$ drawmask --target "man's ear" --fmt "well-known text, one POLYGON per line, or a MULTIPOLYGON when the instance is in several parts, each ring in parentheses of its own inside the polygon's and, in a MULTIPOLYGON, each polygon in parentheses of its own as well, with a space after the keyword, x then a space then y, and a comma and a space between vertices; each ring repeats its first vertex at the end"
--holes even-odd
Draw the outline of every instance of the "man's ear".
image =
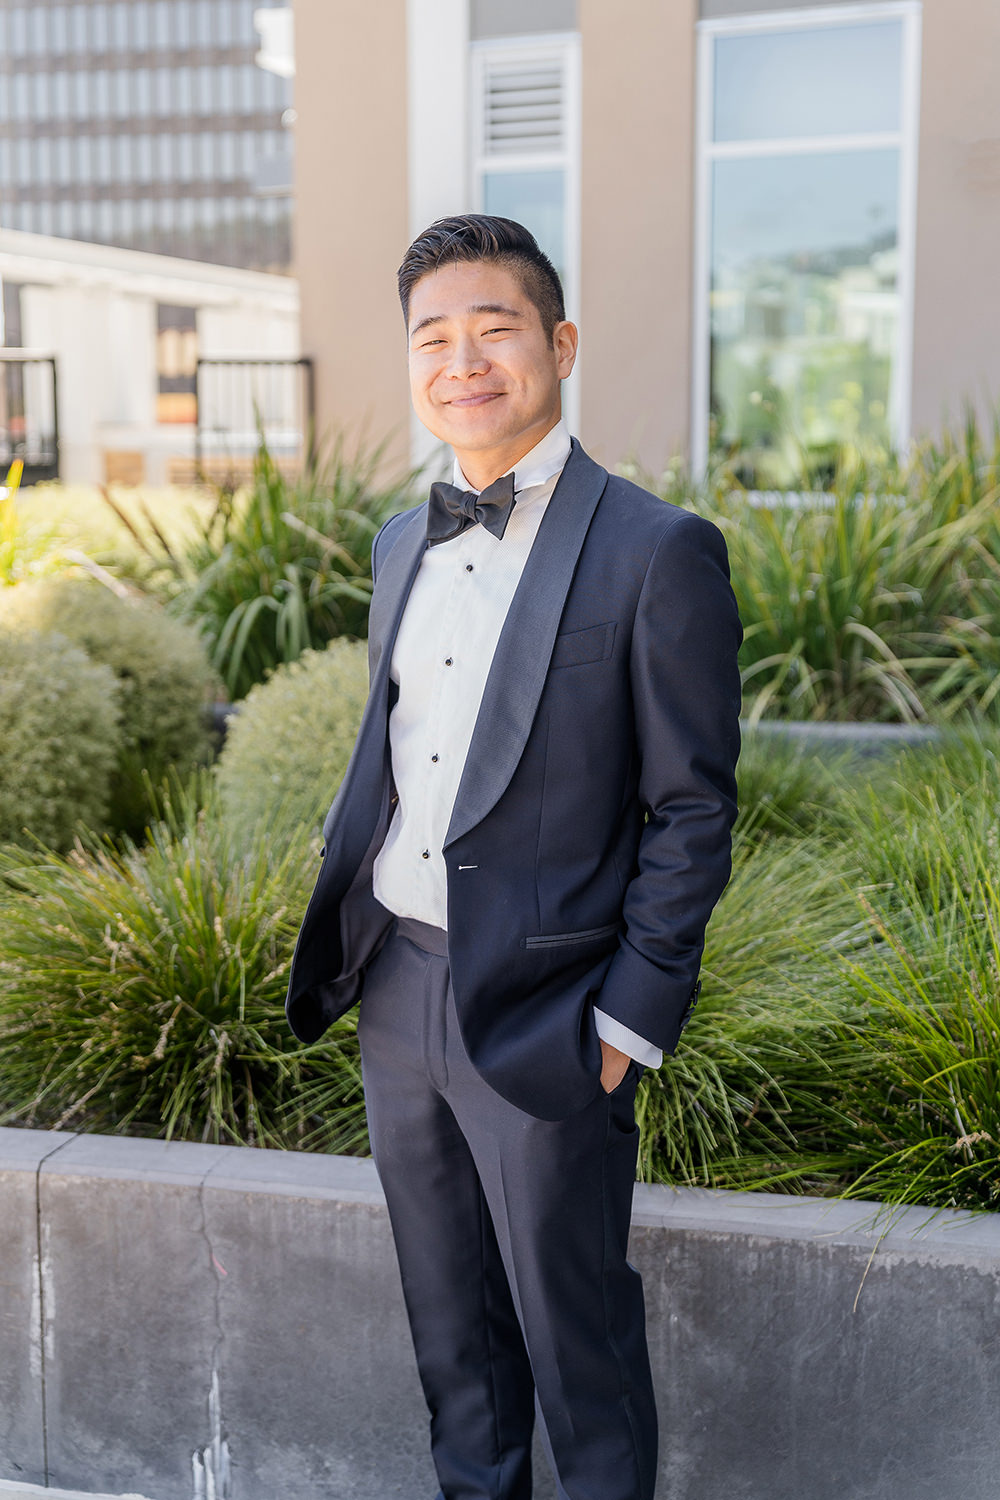
POLYGON ((566 379, 571 372, 576 360, 579 341, 579 333, 575 324, 566 320, 556 323, 553 332, 553 345, 556 356, 559 379, 566 379))

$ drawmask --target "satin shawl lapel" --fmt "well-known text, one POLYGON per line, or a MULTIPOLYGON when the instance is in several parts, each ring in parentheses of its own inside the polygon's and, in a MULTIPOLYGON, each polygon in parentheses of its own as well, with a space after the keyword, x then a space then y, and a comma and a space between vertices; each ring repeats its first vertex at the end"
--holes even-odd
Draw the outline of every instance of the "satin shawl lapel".
MULTIPOLYGON (((340 805, 372 803, 376 817, 382 790, 388 713, 388 687, 392 652, 407 599, 426 546, 426 506, 419 506, 399 528, 399 534, 378 569, 377 604, 374 599, 369 621, 372 673, 370 690, 349 771, 328 817, 324 835, 328 837, 336 823, 335 814, 340 805)), ((367 842, 372 829, 365 830, 364 820, 349 819, 346 824, 367 842)))
POLYGON ((379 684, 383 691, 388 680, 389 663, 404 608, 415 576, 426 547, 426 505, 421 505, 413 510, 399 526, 397 537, 378 568, 377 589, 369 619, 369 629, 373 670, 371 688, 373 697, 379 684))
POLYGON ((564 606, 590 522, 607 482, 608 472, 591 460, 574 439, 572 449, 544 515, 509 610, 492 663, 445 842, 446 847, 483 820, 509 785, 523 751, 536 713, 564 606))

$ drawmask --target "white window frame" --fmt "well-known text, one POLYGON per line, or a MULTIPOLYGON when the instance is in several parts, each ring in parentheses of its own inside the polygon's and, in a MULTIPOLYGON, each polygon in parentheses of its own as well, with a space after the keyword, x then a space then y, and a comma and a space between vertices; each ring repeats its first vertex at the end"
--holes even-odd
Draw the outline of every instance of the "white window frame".
POLYGON ((900 313, 888 408, 890 435, 901 451, 909 441, 911 420, 919 103, 922 5, 919 0, 884 0, 880 3, 858 3, 794 9, 702 21, 697 24, 697 92, 691 448, 692 472, 703 477, 708 465, 711 336, 710 311, 712 168, 716 160, 743 157, 813 154, 827 151, 893 148, 900 152, 898 227, 900 313), (719 37, 886 20, 902 20, 902 36, 900 129, 892 132, 724 142, 712 141, 714 45, 719 37))
MULTIPOLYGON (((470 195, 475 211, 484 211, 484 179, 488 171, 562 170, 565 175, 564 226, 565 266, 562 274, 567 319, 578 322, 580 299, 581 108, 581 40, 578 32, 560 32, 476 40, 470 43, 471 72, 470 109, 471 140, 470 161, 470 195), (534 61, 547 55, 560 60, 565 81, 564 136, 561 147, 548 151, 488 153, 484 141, 485 107, 485 86, 487 63, 534 61)), ((579 418, 579 360, 563 390, 564 415, 571 429, 576 430, 579 418)))

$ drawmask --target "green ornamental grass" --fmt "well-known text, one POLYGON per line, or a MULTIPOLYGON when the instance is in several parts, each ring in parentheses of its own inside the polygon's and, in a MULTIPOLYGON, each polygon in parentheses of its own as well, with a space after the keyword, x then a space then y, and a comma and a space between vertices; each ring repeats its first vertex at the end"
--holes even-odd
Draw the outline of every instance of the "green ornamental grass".
POLYGON ((816 494, 805 472, 797 491, 749 495, 729 465, 717 464, 698 485, 675 464, 657 480, 638 476, 668 499, 695 508, 715 521, 725 533, 745 636, 741 659, 748 716, 834 720, 912 721, 953 718, 966 712, 1000 717, 1000 410, 988 438, 971 413, 961 434, 917 445, 906 462, 893 454, 871 463, 858 453, 842 453, 826 490, 816 494))
POLYGON ((144 847, 77 846, 66 856, 5 849, 0 861, 0 1124, 139 1134, 257 1146, 356 1151, 366 1141, 354 1025, 344 1021, 313 1047, 301 1047, 287 1027, 282 1008, 294 937, 317 867, 317 844, 302 835, 279 847, 264 841, 248 853, 237 851, 208 788, 176 795, 144 847))
POLYGON ((948 744, 943 752, 900 762, 853 802, 854 840, 866 877, 857 896, 868 927, 869 944, 843 964, 842 993, 856 1017, 841 1032, 855 1065, 839 1101, 847 1125, 841 1141, 848 1160, 846 1192, 896 1203, 923 1203, 941 1207, 1000 1209, 1000 739, 982 732, 948 744))
POLYGON ((839 1144, 829 1144, 843 1043, 837 1033, 844 1016, 831 983, 838 954, 851 951, 863 937, 863 921, 852 898, 843 855, 812 837, 736 840, 733 875, 708 928, 701 998, 675 1055, 641 1080, 638 1113, 643 1132, 640 1175, 646 1180, 699 1186, 818 1190, 836 1180, 843 1167, 839 1144))
POLYGON ((307 648, 320 649, 334 637, 364 638, 371 592, 370 552, 375 533, 390 515, 405 508, 408 474, 395 481, 385 478, 385 444, 373 447, 361 441, 352 449, 340 438, 323 464, 292 479, 283 474, 262 442, 249 486, 235 495, 223 489, 210 516, 187 538, 171 545, 158 527, 149 541, 150 515, 144 527, 113 506, 137 545, 148 550, 152 567, 170 567, 175 579, 170 607, 202 634, 213 665, 232 700, 238 700, 280 664, 296 660, 307 648))

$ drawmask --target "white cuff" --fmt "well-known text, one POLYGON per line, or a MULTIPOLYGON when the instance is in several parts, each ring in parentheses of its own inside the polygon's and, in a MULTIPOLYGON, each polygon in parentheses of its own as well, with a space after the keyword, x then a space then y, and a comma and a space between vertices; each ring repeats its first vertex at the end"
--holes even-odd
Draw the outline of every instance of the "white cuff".
POLYGON ((659 1068, 664 1060, 662 1051, 632 1031, 617 1020, 595 1007, 593 1012, 597 1031, 599 1038, 629 1056, 640 1065, 651 1068, 659 1068))

